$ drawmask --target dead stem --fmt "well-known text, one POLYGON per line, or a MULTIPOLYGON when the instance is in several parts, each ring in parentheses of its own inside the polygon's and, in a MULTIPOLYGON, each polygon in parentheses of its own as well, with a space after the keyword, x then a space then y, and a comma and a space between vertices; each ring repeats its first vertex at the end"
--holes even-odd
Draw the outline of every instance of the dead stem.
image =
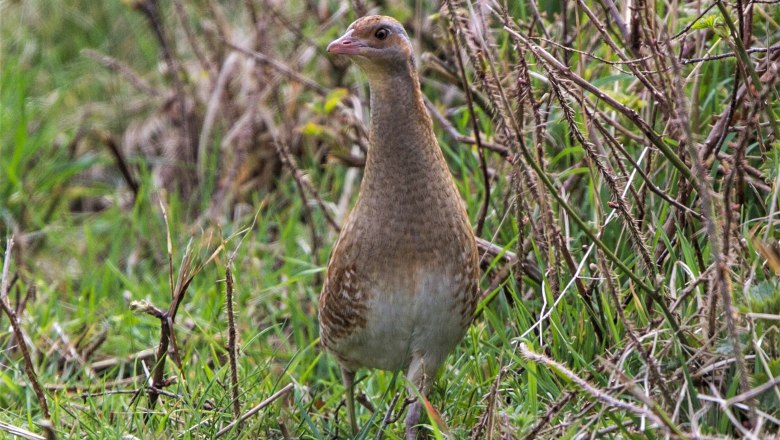
POLYGON ((2 271, 2 278, 0 278, 0 306, 8 317, 18 347, 22 355, 25 372, 37 398, 40 407, 43 414, 46 419, 52 419, 47 402, 45 393, 38 380, 33 361, 26 344, 26 339, 22 330, 15 310, 8 301, 9 272, 10 268, 10 258, 14 243, 13 236, 7 240, 2 271))

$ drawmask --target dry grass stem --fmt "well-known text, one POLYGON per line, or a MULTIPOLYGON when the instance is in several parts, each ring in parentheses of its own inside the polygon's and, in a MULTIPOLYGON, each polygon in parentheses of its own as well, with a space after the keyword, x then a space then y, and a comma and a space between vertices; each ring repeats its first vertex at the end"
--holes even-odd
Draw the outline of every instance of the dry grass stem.
MULTIPOLYGON (((677 428, 667 426, 664 421, 652 412, 631 403, 619 400, 611 396, 606 392, 590 384, 562 365, 542 355, 536 353, 530 350, 525 343, 521 343, 519 347, 521 355, 527 360, 543 364, 555 370, 555 372, 562 375, 593 397, 609 407, 625 410, 647 419, 656 427, 661 429, 670 434, 673 430, 669 428, 677 428)), ((683 434, 679 432, 676 434, 683 434)))
POLYGON ((230 266, 233 261, 228 261, 226 268, 226 276, 225 280, 226 286, 226 296, 225 301, 228 320, 228 352, 230 368, 230 380, 233 414, 236 419, 240 418, 241 410, 240 393, 237 362, 238 352, 237 334, 235 321, 234 306, 234 283, 232 273, 230 266))
POLYGON ((251 417, 278 399, 291 391, 294 385, 290 383, 245 413, 239 418, 235 420, 217 432, 216 437, 219 438, 232 431, 237 425, 251 417))
POLYGON ((2 271, 2 276, 0 279, 0 306, 9 319, 11 328, 18 348, 22 354, 24 369, 28 379, 35 393, 38 403, 45 418, 50 420, 51 416, 45 393, 38 380, 33 361, 27 346, 27 341, 22 330, 15 310, 10 304, 8 298, 10 259, 14 244, 14 238, 10 236, 7 240, 2 271))
MULTIPOLYGON (((400 20, 412 44, 424 101, 442 152, 478 238, 481 297, 473 324, 431 389, 434 404, 421 429, 451 426, 453 435, 474 438, 770 438, 780 430, 780 318, 779 151, 780 11, 777 0, 733 1, 570 0, 405 2, 244 0, 230 7, 219 1, 70 2, 68 7, 43 8, 42 0, 3 3, 9 26, 0 26, 0 124, 0 228, 7 241, 0 281, 0 321, 11 320, 0 340, 0 433, 27 438, 181 436, 327 438, 347 433, 336 361, 319 347, 317 306, 326 256, 357 198, 369 151, 370 85, 349 59, 326 52, 327 45, 361 14, 390 14, 400 20), (57 427, 37 423, 51 416, 57 427)), ((364 437, 395 438, 411 401, 382 372, 361 378, 357 418, 364 437)))

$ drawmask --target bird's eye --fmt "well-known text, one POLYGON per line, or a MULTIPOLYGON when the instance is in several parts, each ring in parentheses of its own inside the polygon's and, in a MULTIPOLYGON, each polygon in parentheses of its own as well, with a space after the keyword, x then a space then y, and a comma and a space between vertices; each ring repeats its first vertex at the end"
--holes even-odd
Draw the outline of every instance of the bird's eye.
POLYGON ((380 40, 384 40, 389 35, 389 31, 385 28, 380 28, 375 32, 375 37, 380 40))

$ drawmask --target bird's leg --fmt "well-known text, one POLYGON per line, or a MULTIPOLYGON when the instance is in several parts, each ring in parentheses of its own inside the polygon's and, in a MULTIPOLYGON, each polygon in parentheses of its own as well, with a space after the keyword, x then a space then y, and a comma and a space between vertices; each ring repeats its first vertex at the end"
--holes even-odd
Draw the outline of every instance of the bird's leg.
POLYGON ((421 415, 421 402, 418 398, 409 408, 406 418, 406 431, 405 429, 406 440, 417 440, 417 427, 416 427, 419 423, 421 415))
MULTIPOLYGON (((414 356, 410 365, 407 374, 407 379, 409 383, 409 394, 413 397, 418 393, 425 397, 430 386, 431 378, 426 369, 425 360, 419 356, 414 356)), ((421 400, 418 396, 407 412, 406 421, 406 440, 416 440, 417 436, 417 426, 420 421, 422 410, 422 404, 421 400)))
POLYGON ((343 385, 344 385, 346 392, 346 402, 352 435, 354 436, 358 433, 354 403, 354 382, 355 372, 342 367, 341 369, 343 385))

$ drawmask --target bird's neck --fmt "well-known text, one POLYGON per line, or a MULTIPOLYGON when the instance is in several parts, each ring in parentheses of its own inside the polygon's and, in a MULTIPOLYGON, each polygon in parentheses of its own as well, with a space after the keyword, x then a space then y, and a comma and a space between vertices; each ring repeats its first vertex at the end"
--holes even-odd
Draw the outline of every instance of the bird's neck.
POLYGON ((442 178, 448 173, 444 159, 433 132, 431 119, 425 107, 418 77, 411 61, 404 71, 384 76, 380 74, 369 75, 369 82, 371 97, 371 118, 369 136, 369 149, 366 164, 364 180, 380 182, 386 190, 401 189, 411 183, 421 179, 442 178))
POLYGON ((369 74, 369 83, 371 90, 371 117, 368 153, 358 200, 345 228, 353 249, 368 249, 377 265, 377 272, 387 271, 389 267, 399 267, 420 261, 434 261, 442 247, 447 247, 446 255, 455 255, 463 249, 462 240, 471 234, 468 218, 458 192, 433 132, 431 119, 425 107, 416 72, 411 68, 406 76, 397 74, 382 79, 369 74))

